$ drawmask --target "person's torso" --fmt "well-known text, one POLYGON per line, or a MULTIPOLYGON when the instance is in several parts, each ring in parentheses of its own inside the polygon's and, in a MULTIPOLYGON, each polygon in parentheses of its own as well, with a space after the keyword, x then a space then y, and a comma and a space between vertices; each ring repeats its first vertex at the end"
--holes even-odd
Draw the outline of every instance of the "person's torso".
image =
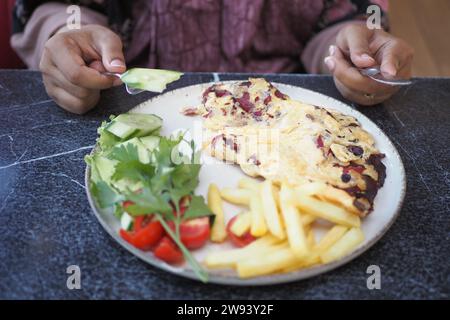
POLYGON ((191 71, 237 71, 260 72, 290 72, 300 70, 300 55, 306 42, 312 35, 323 8, 323 1, 311 0, 194 0, 190 1, 178 0, 153 0, 151 1, 137 1, 133 13, 135 24, 129 55, 133 58, 147 59, 147 65, 153 67, 191 71))

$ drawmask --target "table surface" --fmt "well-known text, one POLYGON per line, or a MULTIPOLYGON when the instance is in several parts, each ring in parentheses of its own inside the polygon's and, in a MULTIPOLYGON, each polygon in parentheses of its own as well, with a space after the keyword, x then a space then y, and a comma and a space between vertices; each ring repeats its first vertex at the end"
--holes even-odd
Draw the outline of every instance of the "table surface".
MULTIPOLYGON (((96 140, 96 129, 109 115, 125 112, 137 104, 153 96, 151 92, 129 97, 121 87, 105 91, 97 108, 84 116, 71 114, 59 108, 46 94, 39 73, 28 71, 0 71, 0 298, 15 299, 136 299, 323 299, 450 298, 450 292, 450 89, 450 79, 416 79, 414 85, 403 89, 386 103, 375 107, 355 107, 382 128, 396 146, 404 162, 407 176, 407 193, 401 213, 392 227, 376 245, 355 260, 331 272, 310 279, 288 284, 260 287, 230 287, 210 284, 206 285, 166 273, 148 265, 125 250, 105 232, 91 211, 85 193, 84 178, 85 164, 83 158, 91 149, 96 140), (367 290, 367 267, 376 264, 381 268, 381 290, 367 290), (78 265, 81 270, 81 290, 69 290, 66 285, 68 265, 78 265)), ((314 90, 345 101, 336 90, 330 77, 307 75, 266 75, 267 80, 295 85, 314 90)), ((188 74, 171 87, 178 87, 213 81, 213 73, 188 74)), ((236 74, 216 74, 221 80, 244 79, 248 75, 236 74)))

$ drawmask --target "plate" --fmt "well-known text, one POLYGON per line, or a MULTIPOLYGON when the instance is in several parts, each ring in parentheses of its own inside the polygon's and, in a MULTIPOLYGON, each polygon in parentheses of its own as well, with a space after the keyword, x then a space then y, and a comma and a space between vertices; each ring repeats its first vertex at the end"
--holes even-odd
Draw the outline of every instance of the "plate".
MULTIPOLYGON (((290 282, 308 278, 330 271, 351 261, 367 250, 379 240, 390 227, 399 213, 405 195, 406 183, 404 167, 400 157, 395 147, 383 131, 364 115, 347 105, 337 100, 313 91, 290 85, 273 83, 278 89, 292 98, 307 103, 333 109, 354 117, 361 123, 362 127, 374 137, 377 148, 386 155, 384 161, 387 175, 384 186, 379 191, 374 203, 374 211, 362 220, 362 229, 365 235, 365 240, 355 251, 341 259, 327 264, 300 270, 291 273, 277 274, 247 279, 239 279, 233 270, 209 270, 209 283, 232 285, 266 285, 290 282)), ((188 106, 196 106, 200 104, 203 91, 213 83, 206 83, 186 87, 167 92, 151 99, 133 108, 130 112, 156 114, 163 119, 162 135, 166 135, 183 130, 188 130, 194 140, 198 140, 197 134, 201 120, 197 117, 187 117, 180 113, 181 108, 188 106)), ((180 276, 198 280, 188 265, 174 266, 165 263, 155 258, 151 252, 143 252, 124 241, 119 235, 120 223, 113 215, 111 211, 99 208, 96 204, 90 192, 88 185, 91 170, 87 166, 85 180, 88 199, 94 213, 105 230, 124 248, 144 261, 156 267, 180 276)), ((209 183, 214 182, 220 187, 236 187, 239 179, 245 175, 237 165, 218 163, 212 159, 203 165, 200 174, 200 183, 195 193, 206 196, 209 183)), ((193 252, 194 256, 201 262, 209 251, 221 250, 232 247, 228 242, 224 244, 209 244, 202 248, 193 252)), ((224 211, 228 220, 243 209, 229 204, 224 204, 224 211)), ((203 157, 207 160, 208 156, 203 157)))

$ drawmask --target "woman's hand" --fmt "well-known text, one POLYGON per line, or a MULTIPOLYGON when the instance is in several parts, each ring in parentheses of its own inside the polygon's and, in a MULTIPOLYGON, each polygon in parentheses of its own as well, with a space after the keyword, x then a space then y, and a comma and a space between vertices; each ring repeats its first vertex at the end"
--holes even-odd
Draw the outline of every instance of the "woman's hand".
POLYGON ((79 114, 84 113, 96 105, 100 97, 100 91, 121 83, 119 79, 110 76, 106 76, 99 73, 105 71, 121 73, 126 70, 122 48, 122 43, 120 38, 110 30, 102 26, 93 25, 83 27, 79 30, 66 31, 57 33, 47 41, 39 66, 43 76, 44 85, 49 96, 54 99, 57 104, 68 111, 79 114))
POLYGON ((329 56, 324 61, 330 71, 333 75, 336 86, 343 96, 348 99, 362 105, 373 105, 381 102, 392 96, 398 89, 398 87, 378 83, 365 76, 361 75, 357 68, 364 68, 378 65, 387 77, 392 76, 408 79, 411 77, 411 70, 413 55, 413 49, 404 41, 391 35, 383 30, 370 30, 363 24, 352 24, 341 30, 337 37, 335 46, 330 46, 329 56))

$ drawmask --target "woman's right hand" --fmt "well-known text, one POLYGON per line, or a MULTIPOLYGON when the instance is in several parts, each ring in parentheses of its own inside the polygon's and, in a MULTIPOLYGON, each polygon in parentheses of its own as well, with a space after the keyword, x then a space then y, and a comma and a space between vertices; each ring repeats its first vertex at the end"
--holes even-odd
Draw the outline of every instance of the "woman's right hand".
POLYGON ((57 104, 68 111, 79 114, 85 113, 96 105, 100 97, 100 90, 121 84, 120 80, 114 77, 102 75, 101 72, 105 71, 119 73, 123 73, 126 69, 121 40, 118 35, 103 26, 95 25, 89 25, 77 30, 66 31, 57 33, 47 41, 41 59, 39 67, 43 75, 44 85, 49 96, 54 99, 57 104))

